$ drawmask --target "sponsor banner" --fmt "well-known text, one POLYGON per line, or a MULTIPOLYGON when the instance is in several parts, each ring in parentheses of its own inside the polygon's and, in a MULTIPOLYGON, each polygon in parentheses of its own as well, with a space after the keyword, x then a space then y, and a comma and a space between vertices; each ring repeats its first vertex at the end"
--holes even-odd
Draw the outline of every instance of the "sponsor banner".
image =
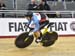
MULTIPOLYGON (((26 24, 28 21, 24 18, 0 18, 0 36, 15 36, 20 34, 21 33, 26 31, 26 24)), ((60 35, 75 35, 75 19, 71 18, 57 18, 53 19, 55 18, 51 18, 49 19, 50 23, 52 23, 54 24, 49 26, 49 31, 55 31, 60 35)))

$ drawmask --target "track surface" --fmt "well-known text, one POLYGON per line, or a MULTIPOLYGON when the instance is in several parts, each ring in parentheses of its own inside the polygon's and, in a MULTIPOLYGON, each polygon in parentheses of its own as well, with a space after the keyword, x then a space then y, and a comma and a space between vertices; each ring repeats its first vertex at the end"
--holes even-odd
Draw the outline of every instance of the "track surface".
POLYGON ((23 49, 21 49, 17 48, 14 44, 14 42, 15 38, 1 38, 0 41, 0 56, 75 56, 75 37, 59 37, 59 38, 54 45, 50 46, 51 47, 46 47, 46 48, 41 46, 40 44, 36 44, 35 42, 31 43, 33 44, 28 47, 23 49))

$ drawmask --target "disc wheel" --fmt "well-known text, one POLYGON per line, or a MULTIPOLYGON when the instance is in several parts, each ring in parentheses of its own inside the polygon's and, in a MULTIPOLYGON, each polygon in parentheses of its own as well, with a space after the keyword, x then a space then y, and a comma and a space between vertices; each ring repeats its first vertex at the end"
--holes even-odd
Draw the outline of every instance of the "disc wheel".
POLYGON ((42 41, 43 45, 42 43, 42 46, 47 47, 53 45, 58 38, 58 34, 55 32, 49 33, 51 32, 46 32, 48 33, 44 34, 42 41))
POLYGON ((28 36, 28 32, 24 32, 26 33, 23 33, 18 36, 17 37, 15 41, 15 43, 16 47, 20 48, 24 48, 27 47, 33 42, 34 38, 33 36, 28 36))

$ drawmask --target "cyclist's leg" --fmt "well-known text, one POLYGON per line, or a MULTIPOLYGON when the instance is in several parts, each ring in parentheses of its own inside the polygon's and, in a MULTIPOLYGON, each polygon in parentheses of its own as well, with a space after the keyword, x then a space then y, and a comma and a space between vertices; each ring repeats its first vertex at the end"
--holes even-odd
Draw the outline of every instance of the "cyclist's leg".
MULTIPOLYGON (((37 43, 41 41, 42 39, 42 33, 39 31, 38 31, 34 33, 36 34, 34 35, 37 35, 37 37, 35 41, 37 43)), ((49 25, 49 21, 44 21, 46 22, 43 22, 39 25, 41 26, 40 29, 40 31, 43 27, 44 29, 44 25, 45 27, 48 23, 49 25)))
POLYGON ((37 31, 33 33, 35 34, 34 35, 36 38, 36 40, 39 36, 40 38, 40 33, 41 32, 37 31))
POLYGON ((42 39, 40 31, 36 31, 35 33, 34 31, 34 34, 36 38, 35 42, 37 43, 41 41, 42 39))

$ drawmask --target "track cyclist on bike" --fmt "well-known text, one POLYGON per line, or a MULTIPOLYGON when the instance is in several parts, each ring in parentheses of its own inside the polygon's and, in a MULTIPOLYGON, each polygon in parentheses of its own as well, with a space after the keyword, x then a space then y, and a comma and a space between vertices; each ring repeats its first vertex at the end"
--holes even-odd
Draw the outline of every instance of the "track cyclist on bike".
POLYGON ((36 42, 38 42, 36 43, 41 42, 42 38, 41 35, 42 35, 40 31, 40 29, 41 29, 50 22, 47 20, 45 15, 43 14, 37 13, 27 12, 27 14, 25 16, 28 21, 28 26, 33 29, 29 34, 30 36, 31 34, 32 36, 33 32, 36 37, 35 43, 36 42))

